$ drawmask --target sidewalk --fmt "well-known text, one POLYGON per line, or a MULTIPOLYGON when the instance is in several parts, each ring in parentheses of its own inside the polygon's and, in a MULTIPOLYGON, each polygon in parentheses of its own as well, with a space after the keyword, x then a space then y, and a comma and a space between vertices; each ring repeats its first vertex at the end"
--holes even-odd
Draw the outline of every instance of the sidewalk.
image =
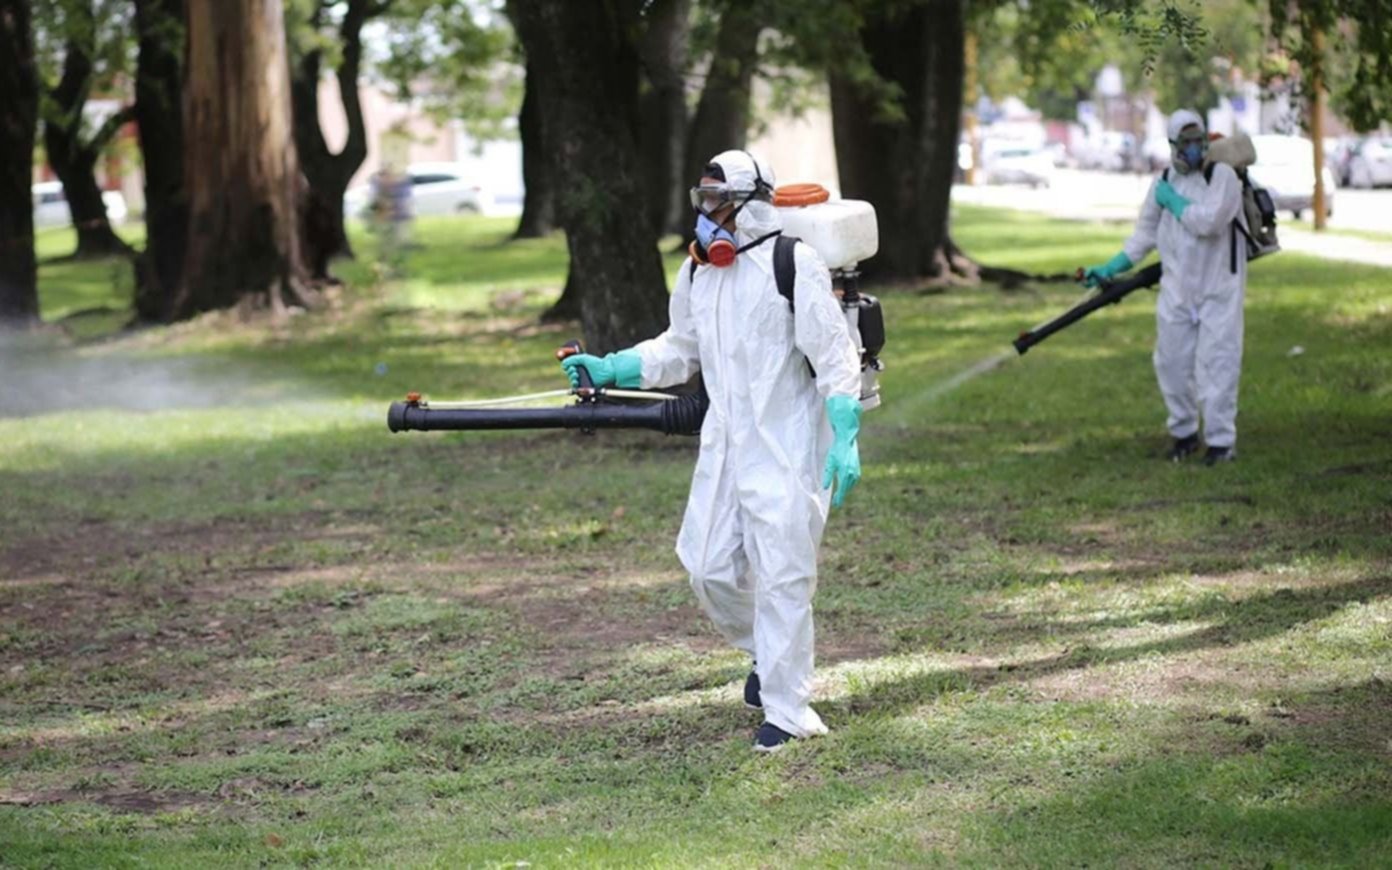
MULTIPOLYGON (((1043 214, 1063 220, 1121 222, 1128 225, 1136 219, 1142 200, 1149 189, 1151 176, 1124 174, 1090 177, 1083 173, 1061 173, 1063 183, 1055 187, 1035 190, 1015 185, 954 185, 952 192, 952 203, 1012 209, 1043 214)), ((1392 268, 1392 243, 1329 232, 1319 234, 1294 228, 1278 219, 1278 234, 1284 250, 1323 258, 1392 268)))

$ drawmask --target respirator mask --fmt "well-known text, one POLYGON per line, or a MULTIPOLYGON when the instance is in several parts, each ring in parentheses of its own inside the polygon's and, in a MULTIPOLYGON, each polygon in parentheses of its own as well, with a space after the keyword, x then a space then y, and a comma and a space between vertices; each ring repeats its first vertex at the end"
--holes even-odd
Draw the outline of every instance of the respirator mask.
POLYGON ((720 164, 710 163, 703 172, 702 182, 689 190, 690 201, 697 215, 694 239, 688 251, 695 262, 723 268, 732 265, 743 248, 738 247, 734 234, 724 226, 734 222, 740 211, 752 200, 772 201, 773 188, 762 176, 757 161, 750 157, 756 178, 753 190, 739 190, 724 181, 725 173, 720 164), (718 221, 714 216, 728 210, 731 205, 734 209, 718 221))
POLYGON ((1208 138, 1201 128, 1181 132, 1179 138, 1170 140, 1173 166, 1181 174, 1202 170, 1208 149, 1208 138))

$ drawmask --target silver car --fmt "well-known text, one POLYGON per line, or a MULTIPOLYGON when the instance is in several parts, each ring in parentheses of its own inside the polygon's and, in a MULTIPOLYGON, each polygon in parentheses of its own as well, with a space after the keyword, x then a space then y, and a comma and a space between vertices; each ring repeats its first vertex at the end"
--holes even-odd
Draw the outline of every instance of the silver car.
MULTIPOLYGON (((1270 193, 1278 211, 1289 211, 1297 219, 1312 207, 1315 184, 1313 143, 1305 137, 1264 134, 1251 137, 1258 158, 1248 171, 1253 182, 1270 193)), ((1328 167, 1322 167, 1326 217, 1333 214, 1335 179, 1328 167)))
POLYGON ((1357 188, 1372 188, 1384 185, 1392 185, 1392 138, 1369 138, 1357 145, 1350 156, 1347 169, 1349 186, 1357 188))

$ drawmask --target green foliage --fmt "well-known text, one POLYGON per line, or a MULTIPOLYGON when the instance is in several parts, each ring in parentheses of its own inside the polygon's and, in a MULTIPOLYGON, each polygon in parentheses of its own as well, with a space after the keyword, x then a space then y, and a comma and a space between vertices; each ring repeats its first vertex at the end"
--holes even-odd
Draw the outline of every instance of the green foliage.
POLYGON ((1320 70, 1334 108, 1358 130, 1372 130, 1382 122, 1392 120, 1392 2, 1388 0, 1314 0, 1297 3, 1269 0, 1270 34, 1297 64, 1296 93, 1305 82, 1301 70, 1320 70), (1323 35, 1323 51, 1314 37, 1317 32, 1323 35))
POLYGON ((523 70, 514 62, 515 38, 505 16, 493 4, 479 0, 394 0, 384 18, 386 51, 374 58, 374 74, 394 88, 399 100, 417 99, 442 117, 463 119, 470 135, 480 140, 515 136, 514 122, 523 97, 523 70))
POLYGON ((82 110, 90 95, 129 101, 133 96, 133 73, 135 69, 137 44, 134 38, 134 8, 129 0, 35 0, 33 13, 36 62, 41 81, 40 116, 46 121, 67 127, 76 124, 83 139, 87 139, 93 131, 82 129, 87 120, 82 110), (84 82, 72 110, 66 114, 54 99, 53 93, 62 78, 65 58, 72 49, 86 53, 92 65, 92 75, 84 82))

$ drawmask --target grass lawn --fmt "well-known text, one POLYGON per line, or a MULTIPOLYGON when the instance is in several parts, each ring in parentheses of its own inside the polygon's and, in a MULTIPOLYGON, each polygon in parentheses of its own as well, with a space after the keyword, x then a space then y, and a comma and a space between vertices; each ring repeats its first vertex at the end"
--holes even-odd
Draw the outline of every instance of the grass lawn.
MULTIPOLYGON (((71 343, 52 336, 0 351, 0 864, 43 867, 260 865, 531 866, 1385 866, 1392 848, 1392 272, 1283 254, 1255 265, 1249 291, 1239 462, 1215 469, 1161 462, 1164 412, 1150 371, 1154 298, 1142 292, 1014 359, 1010 338, 1072 303, 1076 289, 887 291, 886 406, 866 417, 861 443, 866 479, 829 526, 818 593, 819 709, 833 733, 763 758, 748 746, 759 720, 738 698, 749 663, 723 646, 696 606, 672 550, 694 457, 695 442, 646 433, 388 434, 386 403, 414 388, 439 397, 488 396, 560 386, 551 351, 577 329, 535 325, 565 275, 562 239, 506 244, 506 222, 465 219, 422 223, 404 278, 384 282, 364 259, 341 269, 350 282, 329 308, 273 325, 217 314, 174 327, 71 343)), ((956 240, 983 260, 1048 273, 1107 258, 1128 231, 965 207, 956 215, 956 240)), ((128 304, 117 266, 46 264, 41 273, 45 316, 128 304)))

